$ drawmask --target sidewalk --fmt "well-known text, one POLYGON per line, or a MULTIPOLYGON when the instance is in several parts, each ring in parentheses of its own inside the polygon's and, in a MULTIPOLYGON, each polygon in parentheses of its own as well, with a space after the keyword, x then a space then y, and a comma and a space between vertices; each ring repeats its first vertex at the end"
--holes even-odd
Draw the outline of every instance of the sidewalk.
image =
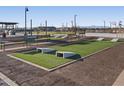
POLYGON ((123 70, 118 77, 114 83, 113 86, 124 86, 124 70, 123 70))
POLYGON ((0 72, 0 79, 1 79, 7 84, 11 86, 18 86, 18 84, 17 84, 6 76, 0 72))

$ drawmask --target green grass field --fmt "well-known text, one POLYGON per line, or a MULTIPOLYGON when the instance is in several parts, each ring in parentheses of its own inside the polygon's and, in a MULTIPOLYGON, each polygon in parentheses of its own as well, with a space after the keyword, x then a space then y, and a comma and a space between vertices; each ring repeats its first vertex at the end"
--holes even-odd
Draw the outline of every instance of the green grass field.
MULTIPOLYGON (((51 46, 51 48, 56 49, 60 51, 67 51, 74 52, 81 55, 82 56, 86 56, 90 54, 98 51, 105 48, 113 46, 114 44, 118 44, 117 43, 113 43, 108 41, 99 41, 101 42, 95 41, 83 41, 81 42, 76 44, 68 45, 59 45, 51 46)), ((65 59, 58 57, 54 56, 56 55, 47 54, 43 54, 35 52, 30 52, 32 53, 18 53, 12 54, 16 57, 29 61, 33 63, 37 64, 46 68, 53 68, 65 63, 72 61, 72 59, 65 59)))
POLYGON ((69 51, 74 52, 81 55, 82 56, 86 56, 90 54, 105 48, 107 47, 111 47, 113 45, 118 43, 114 43, 109 41, 99 41, 101 42, 97 41, 83 41, 81 42, 76 44, 70 45, 62 45, 58 46, 54 45, 56 46, 52 46, 50 47, 61 51, 69 51))

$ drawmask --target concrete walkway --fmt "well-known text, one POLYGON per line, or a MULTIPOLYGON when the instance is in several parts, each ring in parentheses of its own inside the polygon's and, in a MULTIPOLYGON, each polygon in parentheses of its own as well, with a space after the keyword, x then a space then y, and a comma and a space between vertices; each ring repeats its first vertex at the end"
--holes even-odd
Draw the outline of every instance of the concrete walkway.
POLYGON ((10 86, 8 84, 1 79, 0 80, 0 86, 10 86))
POLYGON ((98 37, 111 38, 124 38, 124 34, 120 34, 108 33, 86 33, 86 36, 93 36, 98 37))
POLYGON ((124 70, 123 70, 114 83, 113 86, 124 86, 124 70))
POLYGON ((6 76, 0 72, 0 79, 1 79, 6 83, 11 86, 18 86, 18 84, 17 84, 6 76))

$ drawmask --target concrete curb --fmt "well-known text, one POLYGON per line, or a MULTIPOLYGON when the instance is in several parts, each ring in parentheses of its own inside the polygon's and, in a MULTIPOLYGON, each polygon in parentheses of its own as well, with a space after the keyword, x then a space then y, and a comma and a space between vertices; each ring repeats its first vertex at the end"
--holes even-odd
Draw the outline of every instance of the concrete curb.
POLYGON ((7 51, 5 52, 9 51, 21 49, 26 48, 25 45, 24 47, 20 47, 14 48, 9 48, 4 50, 0 50, 0 52, 7 51))
POLYGON ((47 71, 49 71, 51 70, 44 67, 40 66, 29 61, 24 60, 20 58, 13 56, 10 54, 7 55, 7 56, 12 58, 23 62, 31 65, 39 68, 47 71))
POLYGON ((0 78, 6 83, 11 86, 18 86, 18 84, 17 84, 6 76, 0 72, 0 78))
POLYGON ((93 53, 86 56, 80 58, 76 60, 71 61, 67 63, 61 65, 50 70, 51 71, 53 71, 63 67, 69 65, 73 63, 81 60, 86 59, 86 58, 96 54, 109 49, 117 45, 112 45, 114 46, 108 47, 103 49, 93 53))

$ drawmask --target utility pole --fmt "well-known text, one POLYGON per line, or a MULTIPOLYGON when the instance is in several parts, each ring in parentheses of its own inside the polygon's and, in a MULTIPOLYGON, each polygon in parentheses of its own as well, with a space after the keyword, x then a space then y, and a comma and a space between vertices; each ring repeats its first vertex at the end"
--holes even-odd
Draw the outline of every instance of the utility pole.
POLYGON ((74 30, 76 35, 77 30, 76 25, 77 25, 76 20, 77 15, 74 15, 74 30))
POLYGON ((30 25, 31 33, 30 33, 32 37, 32 18, 30 21, 30 25))

